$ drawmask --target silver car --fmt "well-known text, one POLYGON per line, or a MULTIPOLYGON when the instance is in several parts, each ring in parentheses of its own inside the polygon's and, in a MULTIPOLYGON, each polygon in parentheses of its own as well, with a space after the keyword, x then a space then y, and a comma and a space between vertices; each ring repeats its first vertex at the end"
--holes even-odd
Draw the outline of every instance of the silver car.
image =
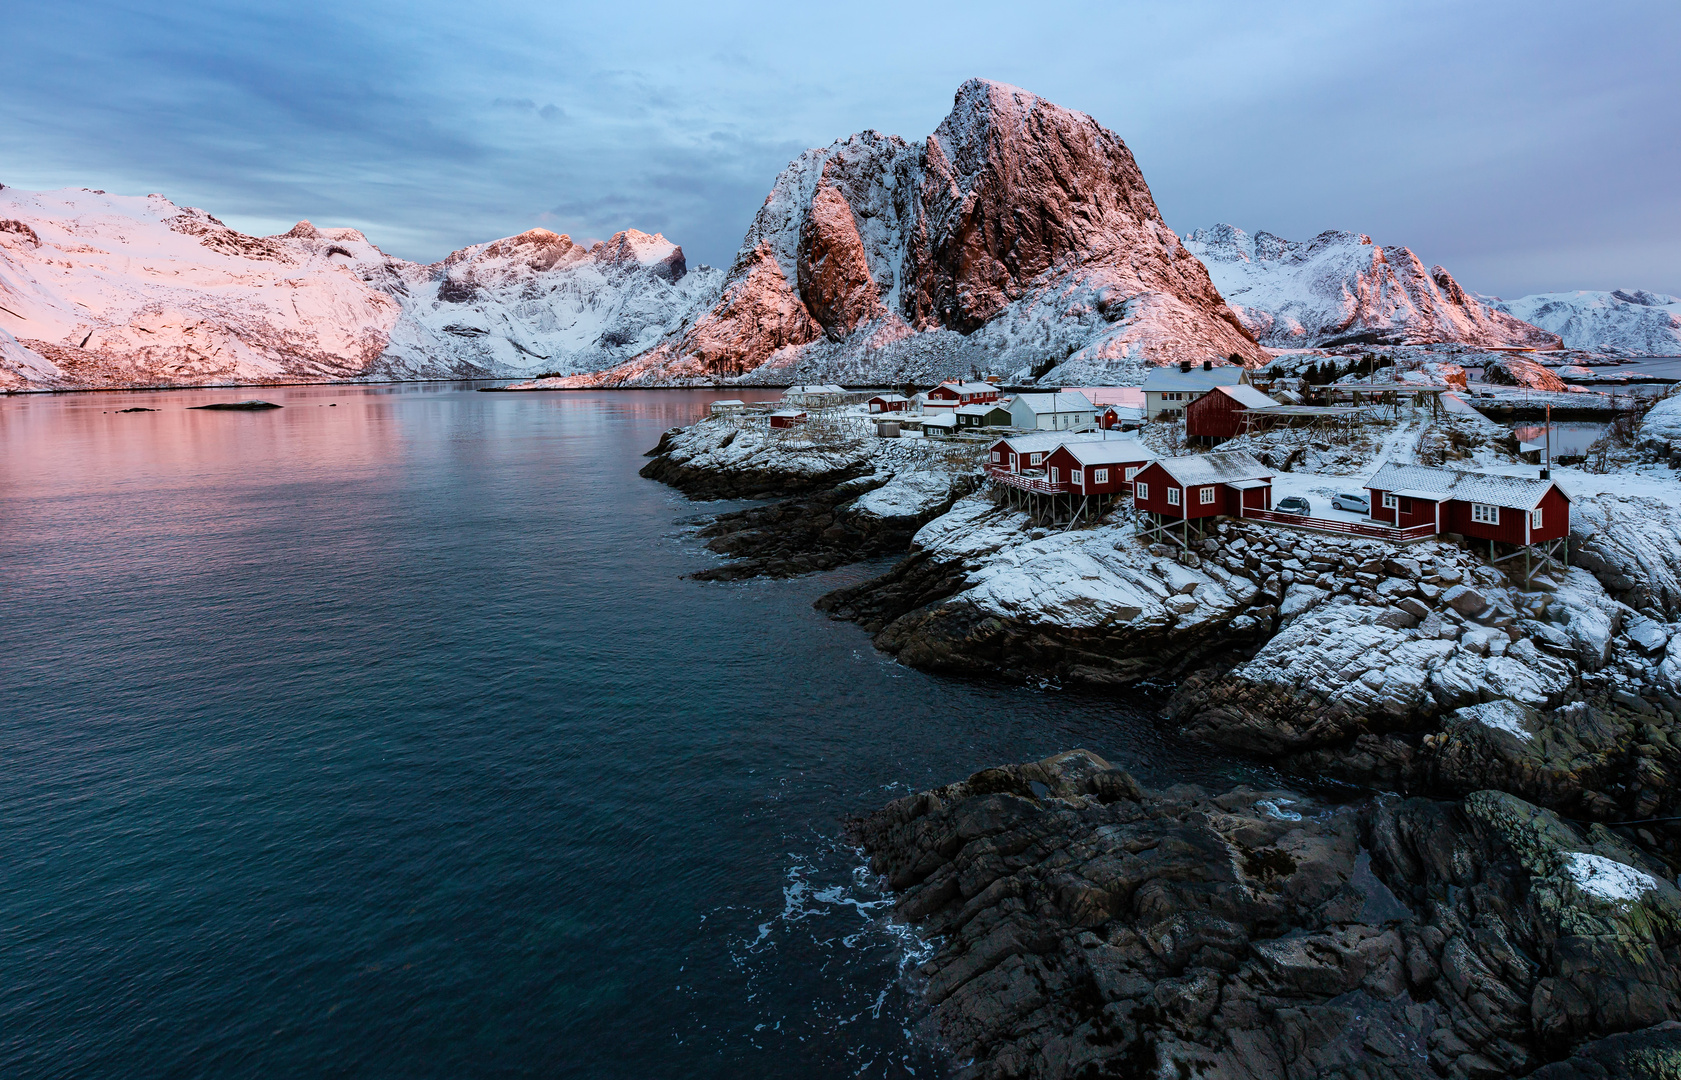
POLYGON ((1333 509, 1363 513, 1369 513, 1369 499, 1366 495, 1351 493, 1340 493, 1335 495, 1332 501, 1333 509))

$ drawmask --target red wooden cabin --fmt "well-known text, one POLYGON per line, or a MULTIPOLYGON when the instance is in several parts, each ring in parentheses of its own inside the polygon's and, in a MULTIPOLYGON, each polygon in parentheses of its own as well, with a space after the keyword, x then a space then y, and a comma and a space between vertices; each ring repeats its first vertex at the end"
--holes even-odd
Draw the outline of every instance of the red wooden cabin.
POLYGON ((1239 384, 1230 386, 1215 386, 1207 393, 1192 401, 1185 407, 1186 437, 1213 443, 1232 438, 1245 432, 1246 414, 1252 410, 1274 407, 1278 403, 1250 385, 1239 384))
POLYGON ((998 440, 989 448, 988 467, 994 471, 1021 473, 1030 469, 1043 469, 1050 454, 1070 438, 1066 433, 1043 433, 1007 437, 998 440))
POLYGON ((956 408, 962 405, 997 402, 999 395, 998 387, 988 383, 980 383, 948 381, 927 391, 924 397, 924 408, 956 408))
POLYGON ((1519 546, 1547 543, 1567 537, 1570 529, 1570 500, 1551 478, 1518 477, 1394 464, 1383 466, 1367 483, 1372 518, 1400 527, 1433 524, 1436 531, 1519 546))
POLYGON ((909 405, 909 399, 900 394, 881 394, 869 398, 867 402, 869 413, 903 412, 907 410, 909 405))
POLYGON ((796 424, 805 422, 808 418, 806 412, 794 410, 781 410, 770 414, 769 421, 769 426, 774 429, 779 428, 793 428, 796 424))
POLYGON ((1270 510, 1272 472, 1249 454, 1240 451, 1158 459, 1149 463, 1136 474, 1134 489, 1134 506, 1166 520, 1193 520, 1226 514, 1238 517, 1241 507, 1270 510))
POLYGON ((1102 495, 1128 493, 1132 490, 1134 477, 1154 456, 1144 445, 1132 438, 1065 442, 1046 457, 1047 479, 1054 484, 1064 484, 1070 493, 1088 495, 1102 495))

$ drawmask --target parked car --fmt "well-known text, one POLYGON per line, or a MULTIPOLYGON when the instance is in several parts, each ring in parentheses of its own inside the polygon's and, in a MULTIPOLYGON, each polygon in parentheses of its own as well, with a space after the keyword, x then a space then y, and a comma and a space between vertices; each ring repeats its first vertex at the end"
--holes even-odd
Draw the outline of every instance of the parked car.
POLYGON ((1370 513, 1369 499, 1366 495, 1351 493, 1339 493, 1332 500, 1333 509, 1366 513, 1370 513))
POLYGON ((1275 512, 1304 515, 1309 514, 1311 509, 1309 502, 1305 498, 1298 496, 1288 496, 1278 501, 1273 508, 1275 512))

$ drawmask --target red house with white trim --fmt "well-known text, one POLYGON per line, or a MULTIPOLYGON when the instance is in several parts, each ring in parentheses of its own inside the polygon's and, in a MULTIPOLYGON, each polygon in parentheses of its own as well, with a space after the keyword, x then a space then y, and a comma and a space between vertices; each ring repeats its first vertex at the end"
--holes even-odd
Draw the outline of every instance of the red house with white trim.
POLYGON ((954 409, 963 405, 997 402, 999 395, 999 388, 989 383, 947 381, 927 391, 924 396, 924 409, 954 409))
POLYGON ((1100 440, 1065 442, 1049 454, 1045 461, 1048 481, 1072 494, 1089 495, 1127 494, 1132 491, 1134 478, 1155 456, 1141 443, 1133 439, 1107 439, 1100 440))
POLYGON ((1198 520, 1223 514, 1238 516, 1242 507, 1267 510, 1271 509, 1271 489, 1272 471, 1246 452, 1225 452, 1156 459, 1137 472, 1134 485, 1134 508, 1154 514, 1165 522, 1198 520))
POLYGON ((1366 484, 1370 499, 1370 514, 1374 519, 1403 528, 1433 523, 1436 533, 1455 533, 1468 537, 1519 546, 1548 543, 1568 537, 1570 526, 1570 499, 1551 478, 1519 477, 1409 465, 1385 464, 1366 484))
POLYGON ((1047 433, 1020 435, 1000 439, 989 448, 988 466, 991 471, 1021 474, 1026 471, 1043 469, 1050 454, 1070 438, 1066 433, 1047 433))
POLYGON ((875 413, 901 412, 907 410, 909 405, 909 399, 900 394, 888 393, 873 396, 867 400, 868 412, 875 413))

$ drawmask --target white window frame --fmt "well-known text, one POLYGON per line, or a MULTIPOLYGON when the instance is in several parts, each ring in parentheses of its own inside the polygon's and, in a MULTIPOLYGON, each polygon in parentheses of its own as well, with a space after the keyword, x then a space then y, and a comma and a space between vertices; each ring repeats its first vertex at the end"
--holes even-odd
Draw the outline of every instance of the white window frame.
POLYGON ((1054 484, 1059 482, 1060 468, 1052 466, 1048 469, 1049 475, 1049 482, 1054 484))
POLYGON ((1136 488, 1135 498, 1139 500, 1145 500, 1149 498, 1149 486, 1147 482, 1137 482, 1136 488))
POLYGON ((1531 523, 1531 529, 1539 529, 1543 527, 1543 512, 1542 508, 1538 507, 1530 511, 1531 523))
POLYGON ((1031 453, 1029 463, 1032 466, 1036 466, 1042 464, 1044 456, 1042 452, 1040 453, 1031 453))
POLYGON ((1181 488, 1170 486, 1167 490, 1167 501, 1170 506, 1177 506, 1181 505, 1181 488))
POLYGON ((1397 494, 1386 492, 1382 494, 1381 504, 1384 509, 1398 509, 1399 504, 1397 494))
POLYGON ((1109 470, 1105 468, 1094 469, 1093 482, 1096 485, 1101 485, 1109 482, 1109 470))
POLYGON ((1494 505, 1473 502, 1471 511, 1473 523, 1495 525, 1500 525, 1499 513, 1500 508, 1494 505))
POLYGON ((991 460, 995 463, 1001 462, 1001 458, 1002 456, 1000 451, 993 451, 991 455, 991 460))
POLYGON ((1214 503, 1216 498, 1216 489, 1212 486, 1206 486, 1200 489, 1199 500, 1199 505, 1210 505, 1214 503))
POLYGON ((1140 467, 1134 466, 1129 466, 1125 468, 1124 479, 1129 482, 1133 481, 1139 471, 1140 467))

